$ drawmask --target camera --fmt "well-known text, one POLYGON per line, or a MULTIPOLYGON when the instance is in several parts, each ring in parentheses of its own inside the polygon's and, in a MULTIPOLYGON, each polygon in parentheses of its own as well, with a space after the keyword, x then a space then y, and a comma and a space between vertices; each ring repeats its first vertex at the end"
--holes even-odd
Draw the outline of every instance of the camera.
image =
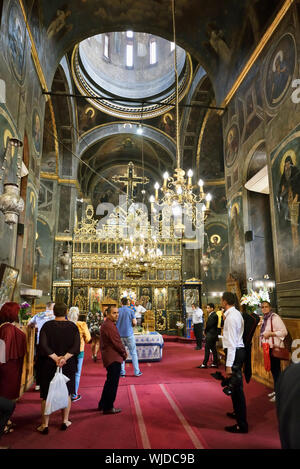
POLYGON ((232 375, 229 377, 225 377, 221 374, 223 373, 217 372, 210 375, 214 377, 214 378, 221 381, 221 386, 223 387, 223 391, 227 396, 231 396, 234 389, 240 385, 242 378, 242 374, 240 370, 238 368, 232 367, 232 375))

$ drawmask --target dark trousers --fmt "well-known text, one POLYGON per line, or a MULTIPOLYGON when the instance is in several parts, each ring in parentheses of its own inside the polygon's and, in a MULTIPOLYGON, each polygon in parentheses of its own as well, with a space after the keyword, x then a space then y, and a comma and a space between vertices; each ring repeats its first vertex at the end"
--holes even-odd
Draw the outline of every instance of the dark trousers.
POLYGON ((112 364, 107 367, 107 375, 100 400, 98 406, 99 410, 109 410, 113 408, 117 392, 120 375, 121 367, 121 363, 117 362, 113 362, 112 364))
POLYGON ((205 344, 205 354, 203 364, 206 365, 207 365, 209 359, 210 353, 211 350, 213 354, 213 365, 214 363, 217 367, 218 365, 218 356, 216 347, 216 343, 218 338, 216 336, 212 336, 208 334, 206 335, 205 344))
POLYGON ((236 415, 237 424, 244 429, 248 429, 247 416, 245 395, 243 389, 243 382, 242 367, 245 360, 245 348, 236 349, 235 359, 232 367, 232 371, 237 379, 237 385, 233 386, 231 395, 234 412, 236 415))
POLYGON ((280 359, 276 357, 273 357, 271 352, 272 350, 270 347, 270 356, 271 368, 271 372, 273 377, 274 383, 274 390, 276 390, 276 385, 278 380, 281 373, 281 366, 280 359))
POLYGON ((2 397, 0 397, 0 436, 2 435, 7 422, 10 418, 14 411, 16 405, 15 402, 2 397))
POLYGON ((39 350, 39 346, 37 343, 35 352, 34 369, 35 379, 36 385, 40 385, 40 379, 41 367, 43 364, 43 360, 40 355, 39 350))
POLYGON ((194 334, 196 339, 197 347, 202 348, 203 332, 203 323, 197 323, 199 324, 194 324, 194 334))

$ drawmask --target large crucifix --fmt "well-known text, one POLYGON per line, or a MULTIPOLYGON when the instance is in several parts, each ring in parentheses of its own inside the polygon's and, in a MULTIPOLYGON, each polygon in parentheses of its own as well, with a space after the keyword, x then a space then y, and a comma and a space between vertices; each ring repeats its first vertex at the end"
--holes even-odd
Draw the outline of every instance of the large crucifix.
POLYGON ((149 178, 136 175, 134 169, 134 164, 131 162, 129 162, 127 172, 128 173, 122 176, 118 176, 116 175, 111 178, 115 182, 119 182, 125 184, 127 188, 127 199, 129 200, 133 200, 133 196, 134 188, 139 184, 148 184, 149 182, 149 178))

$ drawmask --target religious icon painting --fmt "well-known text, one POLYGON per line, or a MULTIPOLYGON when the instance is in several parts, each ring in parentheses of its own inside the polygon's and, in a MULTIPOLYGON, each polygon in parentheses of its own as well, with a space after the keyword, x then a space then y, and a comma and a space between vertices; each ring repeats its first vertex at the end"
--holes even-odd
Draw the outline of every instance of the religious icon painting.
POLYGON ((25 29, 23 16, 21 11, 17 3, 14 0, 10 5, 8 12, 7 28, 8 48, 7 48, 9 63, 15 77, 19 85, 23 84, 25 75, 24 70, 26 61, 24 57, 24 43, 25 29))
POLYGON ((166 255, 171 256, 173 253, 172 248, 172 244, 167 244, 166 247, 166 255))
POLYGON ((89 288, 89 310, 92 311, 97 311, 101 310, 101 303, 103 299, 103 292, 102 288, 89 288))
POLYGON ((172 270, 166 270, 165 273, 165 279, 168 280, 172 280, 172 270))
POLYGON ((0 267, 0 307, 6 302, 12 301, 14 291, 18 276, 19 270, 5 264, 1 264, 0 267))
POLYGON ((152 270, 150 270, 149 273, 149 280, 156 280, 156 270, 154 269, 152 270))
POLYGON ((80 253, 81 251, 81 244, 80 242, 76 242, 75 245, 75 251, 76 253, 80 253))
MULTIPOLYGON (((5 155, 5 150, 7 146, 8 140, 13 137, 16 133, 13 129, 12 123, 10 118, 6 111, 0 106, 0 175, 2 175, 2 168, 5 155)), ((11 155, 8 155, 4 170, 7 168, 14 166, 12 169, 15 174, 17 173, 17 157, 16 159, 17 153, 15 147, 12 147, 11 155)))
POLYGON ((83 243, 83 253, 90 253, 90 243, 83 243))
POLYGON ((99 268, 99 279, 102 280, 106 280, 107 276, 107 274, 106 269, 101 268, 100 270, 99 268))
POLYGON ((41 123, 39 115, 36 109, 33 111, 32 120, 32 138, 35 150, 36 150, 37 155, 40 155, 41 147, 41 123))
POLYGON ((122 270, 117 269, 116 272, 116 280, 123 280, 124 275, 122 270))
POLYGON ((100 252, 103 254, 107 254, 107 243, 105 242, 101 243, 100 244, 100 252))
POLYGON ((240 142, 239 131, 237 124, 233 124, 227 133, 225 141, 225 162, 227 167, 231 167, 234 163, 237 157, 239 149, 240 142))
POLYGON ((118 288, 116 287, 106 287, 105 290, 105 297, 115 300, 118 300, 118 288))
POLYGON ((92 242, 91 245, 91 252, 96 254, 97 252, 98 254, 99 244, 96 242, 92 242))
POLYGON ((273 196, 273 201, 275 210, 276 230, 278 241, 278 256, 280 281, 291 281, 300 276, 300 208, 299 202, 300 198, 300 125, 271 153, 272 165, 272 179, 274 191, 273 196))
POLYGON ((116 246, 115 243, 108 243, 108 254, 115 254, 116 250, 116 246))
POLYGON ((145 287, 141 287, 139 291, 139 296, 140 304, 147 310, 151 310, 152 308, 152 292, 151 288, 145 287))
POLYGON ((173 248, 174 250, 174 255, 176 255, 176 256, 181 254, 180 248, 180 244, 178 243, 179 244, 174 244, 173 248))
POLYGON ((180 271, 175 269, 174 271, 173 269, 173 280, 178 280, 179 282, 180 278, 180 271))
POLYGON ((180 292, 179 287, 169 287, 168 290, 168 310, 172 311, 181 309, 180 308, 180 292))
POLYGON ((53 290, 54 290, 53 293, 54 301, 58 303, 63 303, 67 305, 69 305, 70 295, 70 287, 66 286, 65 287, 59 286, 55 286, 53 290))
POLYGON ((291 33, 287 33, 281 37, 276 46, 272 50, 266 63, 265 82, 264 87, 266 100, 269 107, 272 108, 279 106, 282 101, 288 96, 288 90, 289 92, 296 64, 296 49, 295 40, 291 33))
POLYGON ((108 269, 108 280, 114 280, 115 278, 115 270, 113 269, 108 269))
POLYGON ((157 279, 160 280, 164 280, 164 270, 158 270, 157 273, 157 279))
POLYGON ((97 279, 98 277, 98 269, 96 268, 91 268, 91 278, 93 279, 97 279))
POLYGON ((166 288, 155 288, 155 300, 156 308, 159 309, 165 309, 166 301, 166 288))
POLYGON ((185 307, 187 312, 190 313, 192 312, 192 304, 199 304, 199 290, 195 288, 190 288, 192 289, 184 289, 184 295, 185 307))

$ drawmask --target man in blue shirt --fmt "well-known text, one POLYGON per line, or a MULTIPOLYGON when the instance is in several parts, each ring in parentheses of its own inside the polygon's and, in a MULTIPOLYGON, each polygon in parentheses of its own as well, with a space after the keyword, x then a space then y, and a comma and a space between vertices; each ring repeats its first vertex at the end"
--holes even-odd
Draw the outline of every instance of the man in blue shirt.
MULTIPOLYGON (((137 355, 135 339, 133 329, 137 322, 136 320, 134 311, 128 307, 128 301, 126 297, 121 299, 122 306, 119 310, 119 317, 116 325, 119 331, 123 344, 128 347, 132 358, 132 362, 135 376, 141 376, 142 374, 139 368, 138 357, 137 355)), ((122 362, 120 375, 125 377, 125 361, 122 362)))

